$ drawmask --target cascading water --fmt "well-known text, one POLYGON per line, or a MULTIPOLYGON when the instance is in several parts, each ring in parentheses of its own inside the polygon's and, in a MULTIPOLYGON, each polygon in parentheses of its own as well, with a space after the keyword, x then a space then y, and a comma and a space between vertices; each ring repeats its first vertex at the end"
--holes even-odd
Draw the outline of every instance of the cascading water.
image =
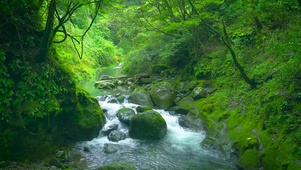
MULTIPOLYGON (((113 142, 109 141, 107 136, 103 135, 102 133, 96 138, 91 141, 87 141, 77 144, 76 148, 81 154, 88 165, 88 169, 96 169, 111 163, 118 162, 127 162, 132 164, 138 169, 145 170, 168 169, 175 170, 196 169, 213 170, 218 169, 225 170, 235 169, 232 164, 221 156, 201 148, 200 144, 206 135, 204 131, 197 132, 187 129, 182 128, 178 123, 178 116, 170 115, 167 111, 161 110, 154 110, 160 113, 167 123, 167 133, 163 140, 155 141, 147 141, 132 139, 128 137, 124 140, 117 142, 113 142), (105 152, 105 145, 112 145, 116 150, 113 152, 105 152)), ((135 108, 139 105, 128 103, 126 99, 123 103, 110 103, 110 97, 106 97, 103 101, 104 97, 99 97, 100 101, 99 102, 101 106, 106 112, 107 123, 103 129, 114 124, 118 124, 118 130, 127 133, 128 127, 124 124, 120 122, 116 116, 118 110, 124 107, 136 109, 135 108)))

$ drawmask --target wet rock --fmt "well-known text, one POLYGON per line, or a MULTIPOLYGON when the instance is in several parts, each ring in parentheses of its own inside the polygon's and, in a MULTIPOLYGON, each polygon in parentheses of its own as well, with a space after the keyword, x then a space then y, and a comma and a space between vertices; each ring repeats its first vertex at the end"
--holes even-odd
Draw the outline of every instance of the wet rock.
POLYGON ((190 111, 179 106, 175 106, 173 107, 172 107, 168 110, 174 112, 176 114, 187 115, 189 112, 190 111))
POLYGON ((231 158, 230 157, 236 160, 237 158, 233 153, 231 145, 231 141, 228 141, 230 140, 223 138, 225 139, 220 139, 216 137, 210 136, 206 136, 206 137, 201 143, 202 148, 206 149, 204 150, 209 150, 214 153, 217 153, 219 155, 223 155, 223 157, 227 158, 231 158))
POLYGON ((156 106, 157 106, 161 109, 163 109, 165 110, 173 106, 175 98, 175 91, 173 86, 168 82, 159 82, 153 85, 152 85, 150 93, 151 98, 156 106))
POLYGON ((198 118, 194 115, 192 113, 188 113, 187 115, 179 117, 179 125, 185 128, 188 128, 196 131, 200 131, 203 130, 202 121, 202 120, 198 118))
POLYGON ((110 98, 112 99, 109 99, 108 103, 119 103, 118 99, 114 98, 110 98))
POLYGON ((126 134, 123 132, 117 130, 113 130, 112 133, 111 131, 108 137, 109 141, 116 142, 126 139, 126 134))
POLYGON ((133 116, 130 122, 129 133, 130 137, 136 139, 155 140, 161 139, 166 135, 167 129, 167 125, 165 121, 161 115, 157 112, 152 110, 148 110, 140 114, 137 114, 133 116))
POLYGON ((134 103, 140 105, 144 105, 153 107, 153 103, 149 94, 145 89, 141 88, 136 88, 129 97, 129 101, 130 103, 134 103))
POLYGON ((88 153, 92 151, 86 146, 83 148, 84 152, 87 152, 88 153))
POLYGON ((135 111, 133 109, 129 108, 123 108, 119 110, 118 111, 116 115, 120 121, 128 125, 129 125, 130 119, 135 115, 135 111))
POLYGON ((120 94, 119 93, 116 97, 116 99, 120 102, 118 103, 123 103, 125 99, 125 96, 124 96, 120 94))
POLYGON ((123 148, 119 145, 117 144, 107 143, 105 144, 104 145, 104 153, 111 154, 116 152, 121 149, 123 148))
POLYGON ((108 126, 106 126, 104 127, 101 132, 105 135, 109 135, 110 132, 114 130, 117 130, 119 126, 118 124, 112 124, 108 126))

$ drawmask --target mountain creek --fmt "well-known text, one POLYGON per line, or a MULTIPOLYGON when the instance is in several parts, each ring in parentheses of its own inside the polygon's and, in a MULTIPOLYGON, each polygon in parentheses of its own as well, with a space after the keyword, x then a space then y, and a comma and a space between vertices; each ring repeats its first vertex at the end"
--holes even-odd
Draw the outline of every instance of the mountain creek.
MULTIPOLYGON (((200 104, 218 91, 211 82, 203 80, 193 81, 184 81, 176 75, 171 76, 162 74, 142 74, 131 76, 120 75, 119 66, 102 71, 97 82, 86 82, 81 85, 94 97, 95 103, 98 103, 104 115, 105 122, 91 140, 77 140, 75 144, 56 150, 52 157, 46 161, 35 163, 31 161, 21 163, 0 161, 0 166, 4 169, 49 169, 53 170, 64 169, 84 170, 119 169, 135 169, 142 170, 155 169, 162 170, 166 169, 179 170, 187 169, 222 170, 248 169, 248 167, 256 166, 263 168, 261 164, 257 164, 252 155, 253 151, 260 151, 264 150, 263 141, 266 137, 254 129, 242 137, 240 131, 228 131, 231 124, 222 117, 208 117, 213 110, 206 105, 202 106, 205 110, 199 110, 200 104), (229 134, 233 133, 237 135, 230 139, 229 134)), ((93 100, 83 96, 83 103, 93 100)), ((240 126, 239 119, 234 117, 228 120, 236 120, 240 126)), ((263 156, 262 160, 269 162, 263 156)), ((87 121, 93 121, 93 117, 87 121)), ((75 134, 80 136, 83 134, 75 134)))
MULTIPOLYGON (((153 75, 149 76, 141 75, 132 76, 124 78, 120 73, 121 63, 118 67, 105 69, 99 73, 99 80, 94 85, 98 91, 93 90, 89 92, 96 96, 102 109, 104 110, 106 118, 106 123, 97 137, 90 141, 86 141, 78 142, 73 149, 80 155, 81 159, 75 164, 69 166, 76 168, 77 165, 86 165, 88 169, 97 169, 100 167, 118 166, 124 167, 131 166, 124 169, 171 169, 175 170, 190 169, 211 169, 224 170, 237 169, 236 160, 230 153, 226 153, 223 149, 214 149, 201 144, 206 136, 206 131, 204 130, 203 121, 195 117, 187 110, 181 107, 174 105, 176 99, 176 90, 168 86, 170 80, 175 78, 153 75), (145 137, 133 139, 129 133, 131 124, 130 120, 133 117, 125 111, 124 118, 119 114, 126 108, 136 115, 138 115, 148 110, 152 110, 160 114, 166 123, 167 127, 166 135, 158 140, 145 137), (156 100, 156 95, 151 95, 155 92, 160 94, 161 99, 156 100), (134 83, 139 84, 139 87, 132 87, 134 83), (158 86, 152 85, 160 83, 158 86), (127 122, 124 119, 129 119, 127 122)), ((205 92, 201 90, 193 94, 194 98, 197 98, 205 92)), ((148 133, 152 129, 147 129, 143 133, 148 133)), ((196 88, 195 82, 190 89, 196 88)), ((209 87, 205 93, 212 91, 209 87)), ((181 93, 182 97, 189 95, 181 93)), ((147 128, 156 128, 154 127, 144 127, 147 128)))
POLYGON ((120 122, 116 116, 117 111, 122 108, 130 108, 135 110, 138 106, 137 104, 128 103, 126 98, 123 103, 110 103, 110 101, 118 101, 110 96, 106 97, 98 97, 103 100, 99 101, 101 107, 106 110, 107 123, 106 124, 98 137, 90 141, 79 142, 75 147, 83 157, 82 161, 86 162, 88 166, 88 169, 96 169, 102 166, 117 162, 126 162, 132 164, 135 168, 140 169, 198 169, 202 166, 202 169, 235 169, 234 165, 234 161, 215 151, 213 151, 202 148, 200 144, 207 134, 204 130, 196 131, 186 128, 180 127, 178 120, 179 116, 175 115, 170 115, 169 112, 160 109, 155 111, 159 112, 167 123, 167 135, 161 140, 157 141, 132 139, 128 137, 128 128, 125 124, 120 122), (103 131, 105 129, 113 125, 118 125, 118 130, 126 134, 126 138, 117 142, 110 141, 103 131))
MULTIPOLYGON (((96 97, 101 108, 105 112, 106 123, 99 133, 94 139, 86 141, 79 141, 75 145, 57 150, 53 157, 49 163, 12 163, 4 169, 66 169, 64 168, 94 170, 103 167, 109 166, 125 167, 125 169, 183 169, 217 169, 224 170, 237 169, 236 164, 236 158, 227 153, 222 149, 213 149, 202 144, 206 136, 206 132, 202 120, 195 117, 190 111, 175 105, 177 99, 176 90, 171 87, 169 82, 168 77, 154 76, 142 76, 142 78, 135 76, 124 79, 117 78, 123 76, 118 73, 119 66, 114 68, 110 68, 100 73, 100 81, 96 82, 93 89, 92 83, 87 82, 82 84, 86 90, 96 97), (125 108, 130 110, 136 115, 143 114, 150 110, 158 114, 163 118, 166 125, 166 129, 161 137, 157 138, 153 136, 141 137, 132 137, 129 133, 131 124, 130 121, 132 116, 125 111, 124 118, 120 118, 119 112, 125 108), (133 89, 132 84, 138 82, 142 83, 133 89), (127 123, 124 119, 129 119, 127 123), (160 96, 153 95, 158 93, 160 96), (149 84, 153 84, 151 88, 149 84)), ((143 124, 137 129, 147 128, 140 133, 147 133, 153 129, 157 129, 157 125, 146 126, 143 124)), ((204 91, 200 90, 194 93, 194 98, 198 98, 204 91)), ((195 84, 187 90, 190 92, 197 84, 195 84)), ((188 95, 181 92, 182 97, 188 95)), ((155 123, 151 119, 150 123, 155 123)))

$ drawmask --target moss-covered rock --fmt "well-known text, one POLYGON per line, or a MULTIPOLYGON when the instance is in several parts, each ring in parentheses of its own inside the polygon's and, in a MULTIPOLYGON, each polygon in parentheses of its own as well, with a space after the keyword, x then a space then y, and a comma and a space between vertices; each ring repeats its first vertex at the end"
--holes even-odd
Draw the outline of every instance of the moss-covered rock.
POLYGON ((86 92, 84 90, 78 89, 77 88, 76 95, 76 105, 75 110, 58 115, 58 120, 60 123, 60 128, 64 129, 64 136, 66 136, 69 140, 73 141, 84 140, 89 140, 98 135, 99 131, 104 125, 106 121, 104 114, 98 103, 98 101, 96 98, 92 97, 86 92))
POLYGON ((161 109, 167 109, 174 105, 175 95, 175 90, 173 86, 168 82, 159 82, 154 84, 153 84, 151 88, 150 95, 152 99, 152 100, 156 106, 157 106, 161 109))
POLYGON ((167 129, 167 125, 164 119, 163 118, 159 113, 152 110, 148 110, 140 114, 137 114, 133 116, 130 122, 129 133, 130 137, 136 139, 155 140, 161 139, 166 135, 167 129))
POLYGON ((138 113, 141 113, 148 110, 152 110, 153 109, 149 106, 141 106, 141 105, 137 107, 136 110, 138 113))
POLYGON ((240 167, 243 167, 243 169, 253 170, 257 170, 260 166, 260 156, 258 150, 255 148, 251 149, 246 150, 240 158, 238 162, 239 162, 240 167))
MULTIPOLYGON (((100 128, 105 124, 105 118, 96 98, 92 97, 85 91, 78 89, 76 91, 76 86, 67 72, 55 65, 48 63, 44 63, 43 69, 38 69, 39 73, 32 71, 31 73, 39 78, 44 76, 52 74, 51 80, 41 78, 41 82, 36 82, 39 89, 34 89, 28 92, 33 98, 29 100, 20 99, 14 106, 7 110, 12 112, 5 122, 0 119, 0 160, 11 160, 20 161, 28 159, 32 160, 44 158, 59 148, 83 140, 89 140, 98 135, 100 128), (39 99, 40 96, 44 98, 39 99)), ((26 85, 20 88, 28 89, 26 85)))
POLYGON ((130 103, 133 103, 141 105, 149 106, 153 107, 153 103, 149 94, 145 89, 141 87, 137 87, 130 95, 128 100, 129 100, 130 103))
POLYGON ((207 97, 207 92, 204 88, 200 87, 196 87, 192 90, 191 95, 191 96, 194 100, 198 100, 198 99, 207 97))

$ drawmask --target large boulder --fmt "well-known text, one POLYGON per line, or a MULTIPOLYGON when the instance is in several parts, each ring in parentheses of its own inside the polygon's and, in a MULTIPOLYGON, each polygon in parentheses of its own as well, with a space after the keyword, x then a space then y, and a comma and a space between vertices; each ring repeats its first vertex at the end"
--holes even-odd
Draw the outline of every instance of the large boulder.
POLYGON ((128 99, 130 103, 133 103, 141 105, 149 106, 153 107, 153 103, 148 92, 144 89, 140 87, 137 88, 133 91, 129 97, 129 99, 128 99))
POLYGON ((76 93, 76 98, 75 109, 73 105, 70 111, 62 113, 57 116, 57 123, 60 130, 58 133, 61 138, 57 140, 64 140, 64 141, 68 140, 74 142, 84 140, 90 140, 98 136, 100 131, 106 122, 105 116, 99 104, 97 99, 89 95, 86 91, 77 88, 76 93))
POLYGON ((175 98, 175 90, 173 86, 168 82, 159 82, 155 84, 151 87, 150 95, 155 105, 159 107, 160 109, 164 109, 164 110, 169 108, 172 106, 173 106, 175 98))
POLYGON ((166 135, 167 129, 167 125, 165 121, 161 115, 157 112, 152 110, 148 110, 140 114, 137 114, 133 116, 130 122, 129 133, 130 137, 136 139, 155 140, 161 139, 166 135))
MULTIPOLYGON (((16 117, 20 113, 12 114, 14 122, 23 121, 13 126, 7 126, 7 128, 2 128, 4 124, 0 121, 0 129, 2 130, 0 134, 0 160, 11 160, 18 161, 42 159, 48 156, 56 150, 63 147, 68 146, 79 141, 90 140, 98 136, 100 130, 105 123, 106 120, 103 112, 100 107, 96 98, 90 96, 87 92, 75 88, 75 84, 64 74, 61 74, 61 82, 57 82, 59 88, 67 89, 58 94, 54 94, 49 101, 58 103, 57 108, 53 107, 53 112, 42 113, 46 115, 42 117, 26 114, 22 115, 22 118, 16 117)), ((23 106, 35 108, 30 102, 23 106)), ((49 107, 50 103, 45 103, 45 107, 49 107)), ((16 108, 22 108, 20 104, 16 108)))
POLYGON ((128 125, 129 125, 130 119, 135 115, 135 111, 133 109, 129 108, 120 108, 122 109, 118 110, 116 115, 120 121, 128 125))

